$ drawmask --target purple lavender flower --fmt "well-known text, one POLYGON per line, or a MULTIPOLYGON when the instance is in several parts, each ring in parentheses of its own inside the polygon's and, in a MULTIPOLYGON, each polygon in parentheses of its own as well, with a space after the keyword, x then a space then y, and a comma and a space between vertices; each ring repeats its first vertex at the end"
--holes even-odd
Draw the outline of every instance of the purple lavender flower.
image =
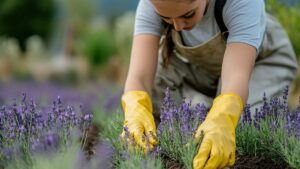
POLYGON ((124 138, 121 139, 124 141, 125 145, 125 149, 128 149, 129 146, 133 146, 133 148, 136 144, 134 138, 131 137, 130 134, 129 128, 126 126, 123 127, 124 133, 124 138))
POLYGON ((181 122, 181 131, 183 135, 187 134, 189 132, 191 124, 190 125, 191 111, 190 107, 191 105, 191 101, 188 102, 184 101, 181 105, 180 112, 182 113, 181 122))
POLYGON ((283 101, 283 106, 282 104, 284 112, 284 113, 288 113, 288 100, 289 86, 286 86, 283 91, 283 97, 282 95, 283 101))
POLYGON ((244 111, 242 115, 242 124, 251 124, 252 122, 251 114, 250 109, 250 105, 248 104, 247 103, 244 109, 244 111))
POLYGON ((202 123, 205 119, 207 115, 208 111, 208 107, 207 107, 202 103, 198 103, 195 107, 196 114, 195 119, 200 119, 200 123, 202 123))
POLYGON ((300 112, 298 111, 293 111, 289 112, 286 116, 286 118, 285 129, 288 135, 298 137, 296 138, 300 138, 300 131, 299 133, 300 127, 300 112))

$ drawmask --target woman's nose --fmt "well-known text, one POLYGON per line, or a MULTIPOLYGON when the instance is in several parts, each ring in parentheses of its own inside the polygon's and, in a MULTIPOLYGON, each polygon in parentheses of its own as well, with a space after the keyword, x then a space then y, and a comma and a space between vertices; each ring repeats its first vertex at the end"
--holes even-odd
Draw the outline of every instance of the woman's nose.
POLYGON ((183 29, 185 25, 185 24, 182 20, 172 19, 173 24, 176 31, 180 31, 183 30, 183 29))

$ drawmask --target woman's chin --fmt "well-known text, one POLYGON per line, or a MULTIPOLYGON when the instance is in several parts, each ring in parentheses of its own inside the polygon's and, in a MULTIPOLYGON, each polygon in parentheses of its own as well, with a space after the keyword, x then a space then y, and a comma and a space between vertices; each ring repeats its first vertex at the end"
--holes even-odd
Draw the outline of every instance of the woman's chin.
POLYGON ((193 29, 193 26, 189 27, 182 29, 185 31, 189 31, 193 29))

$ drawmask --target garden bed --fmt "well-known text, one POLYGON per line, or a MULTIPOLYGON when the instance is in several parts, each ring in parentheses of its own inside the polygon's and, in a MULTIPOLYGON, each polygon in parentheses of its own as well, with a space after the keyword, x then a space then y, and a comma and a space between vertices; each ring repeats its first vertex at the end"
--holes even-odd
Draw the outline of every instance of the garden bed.
MULTIPOLYGON (((1 153, 0 160, 3 169, 30 169, 34 167, 40 169, 80 169, 99 169, 99 166, 103 166, 107 169, 130 169, 134 168, 169 169, 192 169, 192 162, 199 145, 189 144, 194 137, 195 129, 205 118, 208 108, 201 104, 192 107, 189 100, 184 100, 180 103, 174 103, 168 89, 161 108, 161 122, 157 127, 158 139, 159 143, 154 150, 149 152, 145 155, 140 149, 130 149, 130 144, 119 137, 122 131, 124 117, 120 109, 108 114, 104 111, 94 111, 92 116, 65 104, 58 98, 47 108, 40 107, 23 95, 23 99, 18 99, 19 103, 15 103, 2 107, 0 114, 0 127, 1 153), (32 124, 39 125, 38 132, 32 134, 32 124), (189 130, 183 130, 186 125, 189 130), (19 164, 14 167, 10 164, 19 164), (183 122, 182 117, 187 117, 183 122), (27 140, 22 138, 31 138, 27 140)), ((300 107, 295 110, 289 110, 287 106, 287 90, 282 98, 276 99, 263 97, 264 105, 252 116, 248 105, 246 106, 236 132, 236 141, 237 155, 235 165, 231 169, 287 169, 300 168, 300 107)))
MULTIPOLYGON (((300 139, 299 135, 300 123, 300 109, 294 110, 289 110, 287 104, 287 99, 288 87, 284 91, 282 98, 267 98, 265 94, 262 99, 264 103, 262 107, 254 113, 254 117, 250 115, 250 105, 246 106, 236 132, 237 145, 236 159, 235 164, 231 169, 285 169, 300 168, 300 139)), ((128 149, 129 142, 124 145, 122 140, 115 141, 122 131, 123 119, 123 115, 121 114, 112 117, 110 123, 107 124, 108 128, 104 129, 103 138, 107 138, 114 149, 115 153, 113 163, 117 169, 126 169, 134 165, 138 168, 167 169, 192 169, 192 160, 197 150, 196 146, 189 149, 184 146, 188 140, 186 138, 193 139, 193 130, 183 132, 182 127, 187 123, 182 121, 180 117, 187 116, 190 112, 189 119, 189 128, 193 129, 201 123, 205 118, 208 108, 200 104, 192 108, 190 101, 186 100, 179 104, 174 103, 170 94, 167 90, 166 95, 163 101, 161 111, 161 121, 157 128, 159 145, 145 156, 141 153, 128 149), (177 119, 170 120, 173 118, 177 116, 177 119)))

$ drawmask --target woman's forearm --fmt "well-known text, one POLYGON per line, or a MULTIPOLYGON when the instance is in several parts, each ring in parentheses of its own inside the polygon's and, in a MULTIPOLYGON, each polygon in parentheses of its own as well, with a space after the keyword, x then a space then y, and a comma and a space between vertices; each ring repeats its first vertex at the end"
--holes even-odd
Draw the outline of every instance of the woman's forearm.
POLYGON ((248 78, 244 76, 240 75, 235 75, 237 76, 229 77, 231 78, 226 80, 229 81, 223 85, 222 86, 221 93, 233 93, 237 94, 241 97, 244 104, 247 102, 248 97, 249 93, 249 89, 248 78))
POLYGON ((222 80, 221 85, 222 83, 221 93, 230 93, 230 92, 238 94, 242 99, 244 104, 246 104, 248 98, 249 90, 249 82, 251 77, 252 71, 254 67, 256 55, 256 49, 252 46, 242 43, 231 43, 227 45, 227 46, 224 57, 222 68, 222 80))
POLYGON ((131 53, 130 64, 124 91, 140 90, 148 92, 149 95, 151 95, 151 91, 153 84, 156 70, 158 54, 158 50, 160 37, 159 37, 152 35, 146 34, 142 34, 144 35, 138 35, 134 37, 132 50, 131 53))
POLYGON ((139 90, 142 91, 146 91, 151 97, 151 90, 152 86, 151 85, 146 83, 147 84, 143 83, 143 80, 138 78, 139 77, 128 77, 126 81, 125 88, 124 87, 124 92, 131 91, 135 91, 139 90))

